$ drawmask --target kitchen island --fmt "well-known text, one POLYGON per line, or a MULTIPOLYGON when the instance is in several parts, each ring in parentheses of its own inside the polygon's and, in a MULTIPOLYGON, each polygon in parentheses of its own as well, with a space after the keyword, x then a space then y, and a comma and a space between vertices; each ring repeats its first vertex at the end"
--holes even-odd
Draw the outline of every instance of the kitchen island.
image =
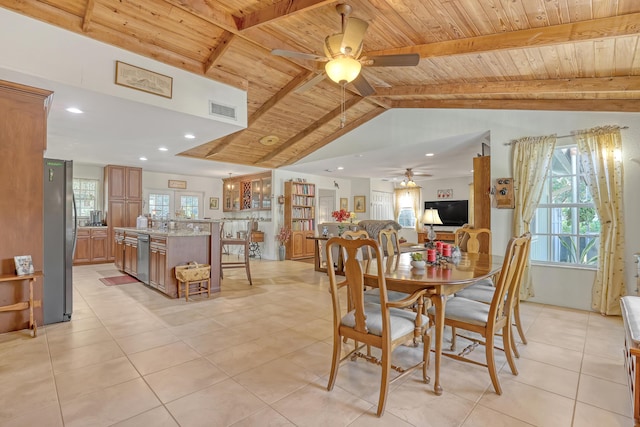
POLYGON ((139 279, 148 285, 172 298, 178 298, 178 283, 175 276, 175 267, 193 262, 211 265, 211 292, 220 292, 220 223, 209 221, 184 221, 178 222, 178 226, 174 229, 143 229, 123 227, 115 227, 115 265, 119 270, 139 279), (138 248, 139 241, 148 246, 148 258, 143 256, 144 265, 139 265, 139 250, 145 253, 147 248, 138 248))

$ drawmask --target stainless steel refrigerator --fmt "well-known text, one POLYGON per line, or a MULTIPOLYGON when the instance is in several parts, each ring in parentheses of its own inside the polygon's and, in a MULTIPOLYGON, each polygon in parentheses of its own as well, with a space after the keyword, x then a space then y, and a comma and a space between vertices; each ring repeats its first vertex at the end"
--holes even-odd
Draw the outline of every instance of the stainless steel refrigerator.
POLYGON ((77 226, 73 193, 73 166, 72 161, 49 159, 44 159, 44 267, 43 304, 44 324, 49 324, 71 320, 73 304, 72 266, 77 226))

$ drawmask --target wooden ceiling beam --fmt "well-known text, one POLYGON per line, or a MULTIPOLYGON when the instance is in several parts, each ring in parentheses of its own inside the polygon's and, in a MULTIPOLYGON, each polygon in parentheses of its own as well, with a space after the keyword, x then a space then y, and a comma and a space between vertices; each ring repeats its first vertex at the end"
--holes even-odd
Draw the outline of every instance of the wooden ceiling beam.
POLYGON ((509 81, 468 83, 457 83, 415 86, 398 86, 390 88, 376 88, 376 93, 370 97, 420 96, 457 95, 502 94, 533 94, 556 93, 606 93, 640 91, 640 76, 625 77, 580 78, 564 79, 509 81))
POLYGON ((276 21, 284 17, 289 16, 304 11, 309 10, 329 4, 334 2, 331 0, 282 0, 255 12, 238 17, 234 16, 234 20, 239 31, 276 21))
MULTIPOLYGON (((264 162, 271 160, 285 151, 291 148, 301 140, 340 115, 343 107, 339 106, 333 110, 326 114, 321 118, 289 139, 266 155, 254 162, 254 164, 258 165, 264 162)), ((365 99, 360 96, 354 96, 345 103, 344 108, 345 112, 365 99)))
POLYGON ((176 7, 180 8, 201 18, 227 31, 235 33, 237 29, 236 23, 232 15, 219 5, 219 2, 215 1, 199 0, 163 0, 166 2, 176 7))
MULTIPOLYGON (((314 73, 308 70, 306 70, 300 73, 285 86, 257 109, 248 119, 248 126, 250 126, 256 122, 260 117, 266 113, 285 97, 289 94, 309 77, 314 73)), ((241 136, 244 130, 242 130, 226 136, 216 142, 207 153, 205 157, 208 158, 212 157, 219 153, 241 136)))
POLYGON ((640 13, 630 14, 551 26, 467 38, 370 52, 366 52, 362 56, 417 53, 423 58, 468 54, 513 49, 548 46, 558 44, 631 35, 640 34, 640 13))
POLYGON ((91 20, 93 14, 94 6, 94 0, 88 0, 87 3, 84 16, 83 18, 82 27, 82 31, 86 33, 88 31, 91 20))
POLYGON ((386 109, 381 107, 376 107, 375 109, 353 121, 350 121, 344 128, 340 129, 307 148, 296 155, 291 157, 287 161, 280 164, 276 167, 280 167, 292 164, 323 147, 331 142, 371 120, 380 114, 386 111, 386 109))
POLYGON ((505 99, 468 99, 466 100, 400 100, 391 102, 394 108, 434 108, 477 109, 514 110, 575 111, 630 112, 640 112, 640 104, 639 100, 633 99, 604 99, 584 100, 580 99, 572 100, 568 99, 556 100, 546 99, 542 100, 538 99, 523 99, 519 100, 505 99))
POLYGON ((203 65, 203 70, 206 75, 213 67, 214 67, 216 63, 222 56, 226 52, 229 47, 231 42, 235 36, 233 33, 226 31, 225 30, 220 38, 218 43, 212 51, 208 59, 203 65))

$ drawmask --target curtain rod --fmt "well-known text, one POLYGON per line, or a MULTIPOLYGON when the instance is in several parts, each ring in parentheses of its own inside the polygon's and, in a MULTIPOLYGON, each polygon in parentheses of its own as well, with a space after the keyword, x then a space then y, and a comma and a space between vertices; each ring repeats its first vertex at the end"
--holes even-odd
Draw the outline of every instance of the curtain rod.
MULTIPOLYGON (((557 136, 556 139, 566 138, 576 136, 574 135, 560 135, 562 136, 557 136)), ((511 140, 510 142, 506 143, 505 143, 502 145, 508 146, 517 141, 518 140, 511 140)), ((627 126, 623 126, 618 129, 624 130, 630 128, 627 126)))

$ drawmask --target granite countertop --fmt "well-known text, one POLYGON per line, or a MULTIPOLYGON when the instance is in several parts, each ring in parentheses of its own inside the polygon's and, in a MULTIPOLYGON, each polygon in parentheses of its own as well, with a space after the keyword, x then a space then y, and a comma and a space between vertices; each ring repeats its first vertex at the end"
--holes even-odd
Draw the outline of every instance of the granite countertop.
POLYGON ((114 230, 126 231, 133 232, 141 234, 147 234, 151 236, 174 237, 190 237, 205 236, 209 236, 212 234, 208 231, 177 230, 171 230, 145 229, 140 229, 133 227, 114 227, 114 230))
POLYGON ((78 226, 79 229, 106 229, 109 227, 102 225, 104 226, 78 226))

